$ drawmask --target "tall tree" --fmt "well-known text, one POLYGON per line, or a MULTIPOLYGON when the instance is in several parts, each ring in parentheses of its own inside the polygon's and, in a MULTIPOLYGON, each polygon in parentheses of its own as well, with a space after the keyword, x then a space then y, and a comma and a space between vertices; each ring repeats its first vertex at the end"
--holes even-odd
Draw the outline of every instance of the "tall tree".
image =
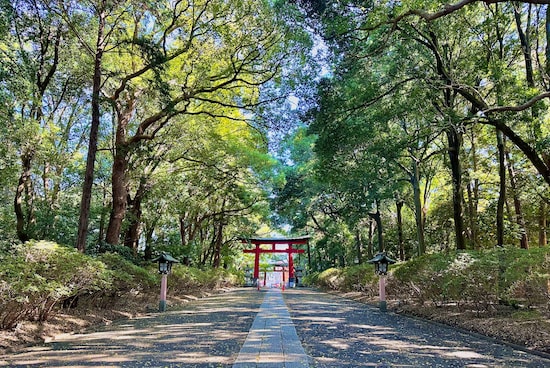
MULTIPOLYGON (((6 126, 12 130, 9 136, 17 147, 21 168, 13 202, 18 238, 23 241, 31 238, 44 238, 58 240, 60 233, 54 226, 61 225, 54 213, 62 206, 60 199, 63 172, 73 168, 73 159, 78 153, 81 135, 80 117, 85 113, 79 103, 85 99, 85 70, 81 65, 82 58, 75 50, 75 39, 63 23, 61 17, 42 1, 21 1, 5 2, 6 28, 5 37, 0 40, 3 49, 11 51, 2 56, 2 69, 10 72, 3 74, 3 92, 10 96, 11 102, 6 106, 6 126)), ((67 194, 72 186, 68 185, 65 187, 67 194)))
MULTIPOLYGON (((355 1, 335 2, 302 2, 310 5, 311 14, 321 14, 326 38, 338 53, 338 66, 331 77, 336 87, 348 82, 351 93, 335 89, 332 93, 341 104, 355 108, 340 111, 347 115, 335 119, 357 119, 356 113, 380 109, 377 102, 400 97, 399 91, 411 90, 410 84, 414 81, 416 88, 425 91, 436 111, 430 118, 436 123, 431 128, 444 131, 447 137, 449 167, 452 175, 456 247, 465 249, 464 234, 475 234, 475 194, 475 188, 471 188, 470 212, 465 213, 463 209, 464 172, 463 159, 463 136, 469 124, 479 124, 492 126, 518 148, 532 164, 539 178, 550 184, 549 170, 541 144, 544 134, 533 134, 533 127, 540 127, 541 117, 533 114, 543 106, 550 95, 546 92, 547 76, 545 72, 545 57, 530 57, 531 36, 535 36, 540 45, 548 40, 543 17, 533 18, 531 14, 543 14, 546 9, 536 1, 521 2, 515 5, 505 2, 495 1, 488 4, 478 1, 459 2, 443 7, 427 2, 408 2, 380 4, 367 4, 355 1), (364 71, 377 68, 364 60, 383 60, 375 55, 385 55, 386 60, 394 60, 395 64, 383 63, 384 67, 378 67, 378 78, 351 80, 357 69, 364 71), (378 85, 378 91, 363 103, 357 100, 365 91, 376 90, 372 85, 378 85), (469 230, 465 228, 464 219, 470 217, 469 230), (400 65, 402 71, 396 74, 394 65, 400 65)), ((330 132, 329 139, 342 148, 341 137, 330 132)))
POLYGON ((139 8, 134 9, 133 21, 128 21, 131 30, 129 39, 122 43, 129 58, 128 62, 113 64, 112 77, 106 81, 105 93, 111 102, 116 118, 114 157, 112 180, 113 205, 106 237, 108 243, 117 244, 126 212, 128 161, 134 150, 145 141, 153 139, 177 116, 203 115, 241 120, 232 112, 244 109, 251 109, 261 103, 258 99, 258 87, 274 78, 279 72, 285 51, 281 47, 285 36, 279 32, 277 22, 266 1, 261 3, 246 1, 235 3, 220 1, 198 1, 200 2, 166 4, 173 7, 149 15, 157 19, 153 28, 142 21, 144 15, 139 8))
POLYGON ((85 252, 88 229, 90 208, 94 175, 94 171, 98 142, 98 138, 101 115, 100 108, 100 95, 102 83, 102 64, 103 56, 107 45, 106 28, 106 24, 108 13, 112 10, 106 0, 100 0, 97 5, 96 9, 97 25, 95 48, 88 48, 93 54, 93 66, 92 89, 91 108, 92 112, 85 173, 82 188, 82 193, 76 246, 79 251, 85 252))

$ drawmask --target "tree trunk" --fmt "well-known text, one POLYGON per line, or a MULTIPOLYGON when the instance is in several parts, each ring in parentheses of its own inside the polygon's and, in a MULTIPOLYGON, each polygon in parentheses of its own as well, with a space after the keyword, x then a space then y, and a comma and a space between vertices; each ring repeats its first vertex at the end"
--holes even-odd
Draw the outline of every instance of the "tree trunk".
POLYGON ((455 234, 456 250, 465 250, 463 212, 463 207, 462 172, 460 162, 461 135, 457 131, 455 127, 449 127, 446 131, 449 146, 448 151, 450 161, 452 176, 453 209, 453 214, 455 234))
POLYGON ((478 249, 478 244, 476 240, 477 235, 476 226, 476 207, 474 203, 475 199, 474 198, 474 185, 471 180, 468 180, 468 184, 466 185, 467 189, 467 196, 468 200, 467 204, 468 214, 468 238, 470 242, 470 249, 478 249))
POLYGON ((504 140, 503 135, 501 131, 497 129, 496 132, 497 140, 497 144, 499 163, 499 181, 500 185, 499 190, 499 194, 497 206, 496 225, 497 247, 504 247, 504 209, 506 198, 506 173, 504 144, 504 140))
POLYGON ((193 219, 189 213, 185 213, 184 215, 180 215, 179 221, 180 225, 180 238, 181 244, 183 251, 183 264, 187 266, 191 265, 192 261, 191 254, 192 256, 191 242, 198 227, 198 225, 193 226, 191 222, 195 222, 197 219, 193 219))
POLYGON ((539 206, 539 242, 538 242, 540 247, 543 247, 547 245, 547 206, 545 201, 541 199, 539 206))
POLYGON ((356 252, 357 262, 358 264, 362 264, 362 241, 360 232, 358 228, 355 230, 355 234, 356 252))
MULTIPOLYGON (((45 93, 55 74, 59 64, 59 53, 61 38, 61 29, 56 29, 54 35, 48 25, 46 28, 40 27, 39 33, 36 35, 40 41, 38 49, 40 53, 37 58, 37 68, 34 80, 36 88, 33 93, 33 100, 30 104, 30 112, 28 117, 31 121, 41 124, 43 117, 43 102, 45 93), (53 57, 49 59, 48 54, 53 50, 53 57)), ((14 199, 14 209, 16 220, 16 232, 19 239, 24 242, 37 235, 34 228, 36 221, 34 210, 34 204, 35 194, 31 175, 32 164, 36 151, 35 142, 31 143, 29 142, 22 148, 21 159, 21 174, 19 178, 14 199)), ((44 198, 47 202, 48 197, 49 187, 47 177, 49 173, 49 162, 44 162, 43 180, 44 198)), ((34 11, 38 14, 39 11, 37 7, 34 11)))
POLYGON ((109 204, 107 200, 108 195, 107 190, 107 186, 103 182, 101 186, 102 190, 102 207, 100 216, 98 236, 98 241, 100 244, 104 241, 106 225, 107 211, 109 207, 109 204))
POLYGON ((369 259, 373 257, 374 255, 373 242, 374 226, 374 222, 372 218, 369 218, 369 224, 368 222, 369 227, 368 236, 368 247, 367 252, 368 250, 368 255, 369 259))
POLYGON ((312 270, 312 266, 311 261, 312 260, 311 255, 311 246, 309 240, 307 242, 307 248, 308 266, 308 270, 312 270))
MULTIPOLYGON (((514 8, 514 12, 516 27, 520 41, 525 62, 526 79, 528 87, 534 87, 533 68, 531 53, 531 47, 529 37, 530 28, 530 24, 531 4, 529 4, 528 17, 526 24, 526 28, 525 32, 523 31, 521 19, 522 14, 520 9, 515 4, 514 8)), ((519 4, 520 7, 524 4, 519 4)))
POLYGON ((121 231, 127 208, 128 190, 127 174, 130 146, 127 140, 127 131, 130 120, 135 109, 136 100, 135 96, 129 96, 124 106, 116 105, 117 125, 115 136, 115 151, 114 155, 111 179, 112 191, 112 206, 111 213, 106 235, 106 242, 114 245, 119 244, 121 231))
POLYGON ((346 267, 346 263, 344 254, 344 250, 341 251, 343 252, 339 252, 338 259, 338 264, 340 268, 344 268, 346 267))
POLYGON ((413 170, 412 174, 410 178, 413 189, 413 197, 415 212, 415 218, 417 231, 418 251, 419 256, 424 254, 425 252, 424 217, 424 213, 421 201, 420 180, 420 175, 418 162, 413 158, 413 170))
POLYGON ((404 247, 403 232, 402 213, 402 209, 404 204, 404 200, 399 200, 396 202, 397 216, 398 236, 399 252, 399 256, 401 261, 405 261, 405 252, 404 247))
MULTIPOLYGON (((214 251, 214 255, 213 268, 219 268, 221 263, 221 250, 223 242, 223 231, 225 224, 226 226, 225 220, 226 222, 224 214, 226 203, 225 197, 222 202, 221 209, 218 221, 217 228, 214 232, 216 235, 216 239, 214 251)), ((214 220, 213 225, 217 224, 214 220)))
MULTIPOLYGON (((479 249, 478 234, 478 214, 479 192, 479 180, 476 176, 474 179, 469 178, 467 186, 468 202, 469 233, 469 237, 472 249, 479 249)), ((472 170, 476 173, 478 169, 477 160, 476 143, 473 129, 471 132, 471 148, 472 166, 472 170)))
POLYGON ((509 152, 505 150, 506 152, 506 160, 508 171, 510 178, 511 192, 513 197, 514 207, 516 218, 516 222, 520 229, 521 233, 520 244, 520 248, 525 249, 529 248, 527 231, 523 214, 522 207, 517 190, 517 180, 513 166, 513 163, 510 156, 509 152))
POLYGON ((145 237, 145 241, 144 258, 147 262, 153 259, 152 254, 153 256, 152 242, 154 231, 155 230, 158 219, 155 219, 147 228, 146 226, 145 237))
POLYGON ((126 213, 127 201, 127 182, 126 178, 127 164, 126 150, 119 146, 116 150, 112 171, 112 205, 108 228, 106 234, 106 243, 115 245, 119 243, 122 224, 126 213))
POLYGON ((31 164, 35 151, 33 147, 29 147, 21 156, 22 171, 18 181, 16 192, 14 199, 14 210, 16 217, 16 232, 20 241, 24 242, 31 239, 31 231, 30 226, 33 216, 32 212, 33 203, 32 199, 33 193, 31 175, 31 164))
POLYGON ((381 219, 381 215, 379 211, 379 205, 377 200, 376 203, 376 212, 374 213, 369 213, 369 215, 376 223, 377 232, 378 244, 378 251, 384 253, 385 249, 382 224, 381 219))
POLYGON ((213 260, 212 264, 213 268, 219 268, 221 263, 221 251, 223 239, 223 225, 222 221, 220 221, 217 227, 217 229, 215 233, 216 234, 213 258, 213 260))
POLYGON ((105 13, 105 0, 99 2, 98 16, 99 17, 96 48, 96 53, 94 59, 94 65, 91 108, 92 106, 92 116, 86 166, 83 184, 78 230, 76 245, 77 249, 81 252, 85 252, 91 202, 95 160, 97 151, 99 127, 100 123, 100 109, 101 71, 101 66, 104 49, 104 31, 106 14, 105 13))
POLYGON ((146 194, 146 178, 141 178, 139 186, 133 199, 129 198, 127 200, 129 205, 128 216, 129 225, 124 238, 124 245, 132 249, 135 255, 137 253, 139 242, 139 238, 141 231, 142 202, 146 194))

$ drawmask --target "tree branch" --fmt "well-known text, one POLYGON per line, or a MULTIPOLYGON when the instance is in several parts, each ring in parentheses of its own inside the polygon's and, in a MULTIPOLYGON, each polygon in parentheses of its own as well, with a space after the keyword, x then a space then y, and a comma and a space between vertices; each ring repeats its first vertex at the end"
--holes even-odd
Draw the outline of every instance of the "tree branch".
POLYGON ((510 111, 515 112, 523 111, 533 106, 537 102, 546 98, 550 98, 550 92, 544 92, 534 97, 523 104, 514 106, 502 106, 491 108, 486 109, 482 111, 486 115, 491 113, 502 112, 510 111))

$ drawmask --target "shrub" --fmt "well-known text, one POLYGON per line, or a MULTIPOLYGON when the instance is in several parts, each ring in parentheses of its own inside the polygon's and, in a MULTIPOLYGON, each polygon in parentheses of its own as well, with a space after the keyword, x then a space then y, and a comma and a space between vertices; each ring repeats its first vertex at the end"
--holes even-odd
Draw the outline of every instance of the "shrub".
POLYGON ((344 267, 342 274, 343 278, 341 287, 345 291, 361 291, 374 296, 374 292, 378 292, 378 278, 374 272, 374 267, 370 264, 364 264, 345 268, 344 267))
POLYGON ((182 293, 199 290, 213 290, 222 287, 227 287, 237 285, 241 282, 239 275, 235 274, 228 270, 224 269, 211 269, 203 270, 196 268, 189 267, 177 264, 173 266, 171 275, 170 276, 170 289, 177 293, 182 293))
POLYGON ((15 248, 14 252, 4 255, 1 261, 3 267, 0 272, 0 328, 13 328, 20 320, 27 319, 45 321, 51 316, 57 303, 67 298, 111 288, 112 284, 111 274, 103 263, 77 252, 75 249, 44 241, 31 241, 15 248))
POLYGON ((340 286, 342 283, 341 270, 336 268, 330 268, 318 274, 317 281, 317 285, 323 288, 334 290, 340 290, 340 286))
POLYGON ((400 284, 401 295, 400 299, 411 299, 423 305, 426 301, 433 301, 437 303, 445 302, 449 299, 443 289, 445 270, 449 267, 450 261, 449 257, 444 254, 427 254, 409 261, 394 268, 392 273, 395 278, 395 282, 400 284))
POLYGON ((545 306, 550 309, 550 247, 534 248, 527 250, 515 248, 504 248, 496 251, 500 264, 499 288, 500 292, 499 297, 504 303, 514 305, 524 303, 531 306, 536 305, 545 306))
POLYGON ((102 254, 110 253, 114 253, 119 255, 123 258, 135 264, 139 264, 140 260, 138 256, 134 255, 134 250, 124 245, 115 245, 103 242, 99 242, 95 247, 88 247, 86 250, 87 254, 94 256, 98 256, 102 254))
POLYGON ((303 285, 310 286, 314 286, 319 285, 319 277, 320 273, 318 272, 312 272, 303 276, 302 280, 300 281, 303 285))
POLYGON ((118 293, 147 291, 155 288, 158 286, 159 282, 156 271, 152 265, 148 268, 137 266, 125 257, 117 253, 103 253, 96 258, 102 262, 112 271, 113 287, 118 293))
MULTIPOLYGON (((490 309, 499 302, 518 306, 522 304, 550 309, 550 247, 526 249, 513 248, 499 248, 481 251, 469 251, 429 254, 392 266, 387 279, 388 297, 422 304, 429 302, 437 305, 452 304, 462 307, 466 306, 478 311, 490 309)), ((361 265, 342 269, 331 268, 319 273, 313 273, 307 276, 306 280, 309 284, 324 288, 343 291, 356 290, 371 296, 377 296, 377 279, 372 270, 372 265, 361 265)))

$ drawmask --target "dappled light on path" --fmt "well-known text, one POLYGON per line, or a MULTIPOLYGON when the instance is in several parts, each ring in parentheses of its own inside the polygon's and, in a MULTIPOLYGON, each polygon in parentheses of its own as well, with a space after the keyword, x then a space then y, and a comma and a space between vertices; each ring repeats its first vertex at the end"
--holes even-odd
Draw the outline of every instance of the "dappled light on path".
POLYGON ((124 321, 88 333, 58 336, 54 342, 28 349, 24 352, 0 357, 0 366, 19 367, 88 367, 92 366, 111 367, 216 367, 231 366, 241 345, 245 339, 259 306, 257 295, 246 292, 234 292, 211 297, 186 305, 184 310, 167 312, 124 321))
POLYGON ((378 308, 312 290, 300 288, 275 293, 244 289, 191 302, 182 309, 119 322, 80 334, 58 336, 53 342, 26 348, 17 353, 0 356, 0 367, 71 367, 75 368, 98 367, 114 368, 131 367, 194 367, 198 368, 215 367, 269 367, 276 368, 305 367, 320 368, 337 367, 416 368, 420 367, 439 368, 457 367, 474 368, 535 368, 550 367, 550 360, 483 338, 440 325, 387 312, 383 313, 378 308), (266 294, 277 298, 267 298, 262 313, 258 312, 266 294))
POLYGON ((381 312, 378 308, 334 296, 305 289, 285 292, 285 298, 304 348, 314 362, 316 368, 329 367, 445 367, 543 367, 550 366, 549 360, 512 349, 504 345, 496 344, 489 340, 475 337, 452 329, 399 315, 381 312))
POLYGON ((284 301, 280 290, 276 289, 271 289, 266 293, 265 298, 251 328, 247 338, 233 366, 235 368, 278 367, 307 368, 309 365, 309 360, 303 349, 284 301))

